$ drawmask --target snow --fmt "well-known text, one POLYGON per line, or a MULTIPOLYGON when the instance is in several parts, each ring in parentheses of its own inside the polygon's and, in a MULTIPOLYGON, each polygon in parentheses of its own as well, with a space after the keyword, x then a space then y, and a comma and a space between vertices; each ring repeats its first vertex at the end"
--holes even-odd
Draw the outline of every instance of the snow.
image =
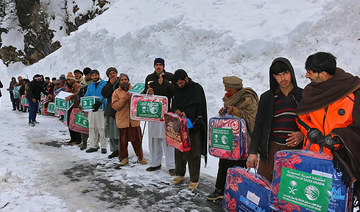
MULTIPOLYGON (((304 62, 309 55, 319 51, 332 52, 337 58, 338 66, 355 75, 359 75, 360 67, 358 60, 360 52, 360 25, 358 21, 360 17, 360 4, 355 0, 312 0, 294 1, 280 0, 275 2, 270 0, 241 1, 235 0, 200 0, 196 1, 176 0, 137 0, 129 1, 120 0, 112 2, 107 11, 93 20, 83 25, 68 37, 62 37, 62 47, 58 50, 32 66, 26 67, 20 64, 14 64, 7 67, 0 65, 5 72, 0 73, 1 80, 6 88, 11 77, 20 75, 31 77, 38 72, 50 77, 58 77, 76 69, 82 69, 87 66, 100 71, 102 78, 106 79, 105 70, 112 65, 129 76, 132 84, 143 82, 146 76, 153 71, 153 61, 155 57, 165 58, 165 70, 172 72, 182 67, 193 80, 200 83, 204 88, 207 99, 209 117, 215 116, 222 105, 221 99, 224 93, 222 82, 222 76, 236 75, 242 78, 245 87, 252 87, 259 95, 269 88, 268 70, 273 59, 280 56, 289 58, 294 67, 299 86, 303 87, 310 82, 305 77, 304 62)), ((155 175, 144 172, 145 167, 135 163, 136 157, 129 160, 135 165, 116 171, 112 170, 117 160, 109 160, 103 155, 99 153, 86 154, 75 147, 62 146, 58 148, 45 145, 52 141, 63 141, 69 137, 67 130, 56 118, 40 116, 38 120, 42 123, 33 128, 27 127, 27 114, 11 111, 9 97, 3 88, 2 93, 0 114, 2 118, 0 137, 0 207, 10 202, 2 211, 102 211, 105 207, 111 212, 111 203, 99 200, 95 187, 83 177, 77 184, 64 175, 75 165, 89 164, 96 168, 94 175, 102 177, 121 187, 119 181, 128 185, 145 186, 151 188, 159 186, 165 190, 171 188, 171 178, 166 172, 165 168, 155 175), (89 195, 94 199, 86 199, 89 195)), ((208 167, 201 166, 201 179, 206 178, 211 184, 216 176, 218 159, 209 156, 208 167)), ((166 201, 158 204, 170 210, 178 211, 195 209, 183 204, 174 208, 166 205, 166 201)), ((123 207, 123 211, 132 210, 138 207, 139 198, 135 198, 123 207)), ((145 155, 148 159, 147 137, 145 133, 143 145, 145 155)), ((54 14, 61 14, 60 8, 52 7, 54 14)), ((195 194, 181 190, 183 196, 195 194)))

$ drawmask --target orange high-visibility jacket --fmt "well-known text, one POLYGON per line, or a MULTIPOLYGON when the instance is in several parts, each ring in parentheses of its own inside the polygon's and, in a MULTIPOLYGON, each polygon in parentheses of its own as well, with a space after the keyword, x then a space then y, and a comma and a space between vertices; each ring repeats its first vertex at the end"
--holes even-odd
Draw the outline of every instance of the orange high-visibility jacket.
MULTIPOLYGON (((355 97, 353 92, 345 97, 325 107, 313 112, 303 115, 299 115, 297 121, 299 128, 305 136, 303 144, 303 149, 305 149, 310 142, 306 136, 309 128, 316 128, 322 132, 324 136, 325 136, 331 133, 333 137, 334 136, 338 136, 342 140, 340 135, 338 135, 332 131, 337 128, 344 128, 353 122, 353 116, 354 101, 355 97)), ((320 151, 320 148, 318 144, 310 144, 310 150, 316 151, 320 151)), ((323 152, 332 155, 330 150, 324 147, 323 148, 323 152)))

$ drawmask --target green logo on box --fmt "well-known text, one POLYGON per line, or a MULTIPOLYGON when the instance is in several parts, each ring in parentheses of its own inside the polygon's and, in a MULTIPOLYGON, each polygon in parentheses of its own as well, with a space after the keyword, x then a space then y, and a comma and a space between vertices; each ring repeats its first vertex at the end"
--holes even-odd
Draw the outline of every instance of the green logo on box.
POLYGON ((138 101, 137 104, 137 117, 148 118, 161 118, 162 112, 162 102, 154 102, 142 101, 138 101))
POLYGON ((89 128, 88 117, 87 118, 84 114, 80 113, 77 113, 75 117, 74 124, 75 124, 79 126, 83 127, 87 129, 89 128))
POLYGON ((233 134, 232 129, 224 128, 212 128, 211 131, 211 147, 228 151, 232 151, 233 149, 233 134))
POLYGON ((47 107, 48 112, 53 113, 55 112, 55 104, 52 102, 51 101, 48 105, 48 109, 47 107))
POLYGON ((145 88, 145 84, 143 83, 138 83, 134 85, 129 91, 131 93, 139 93, 143 92, 143 91, 145 88))
POLYGON ((283 167, 281 177, 278 198, 285 201, 292 203, 312 211, 316 211, 327 212, 331 195, 332 183, 333 179, 301 171, 283 167))

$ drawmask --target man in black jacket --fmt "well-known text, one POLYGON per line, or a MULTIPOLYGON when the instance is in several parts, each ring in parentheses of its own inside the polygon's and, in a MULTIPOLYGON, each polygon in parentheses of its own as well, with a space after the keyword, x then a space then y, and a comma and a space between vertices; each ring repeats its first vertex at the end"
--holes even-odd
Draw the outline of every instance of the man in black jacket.
POLYGON ((107 75, 109 79, 107 83, 103 88, 101 92, 102 96, 107 99, 107 102, 104 113, 105 119, 105 135, 108 139, 109 137, 110 147, 110 151, 112 151, 112 153, 107 157, 109 158, 118 157, 119 155, 119 142, 118 129, 116 124, 115 117, 116 112, 112 107, 112 95, 115 89, 119 88, 119 79, 117 76, 118 72, 116 68, 112 67, 111 67, 107 69, 106 74, 107 75))
POLYGON ((203 154, 206 158, 207 150, 207 110, 205 94, 201 85, 192 81, 184 70, 178 69, 174 74, 173 82, 177 84, 174 96, 171 110, 179 115, 190 119, 194 127, 189 130, 189 135, 191 146, 191 150, 186 152, 181 152, 176 149, 175 152, 175 160, 176 178, 172 181, 174 184, 178 184, 184 181, 184 177, 186 172, 186 165, 188 162, 189 173, 191 182, 188 187, 191 191, 197 188, 200 174, 201 156, 203 154))
POLYGON ((36 117, 38 109, 38 104, 40 100, 41 97, 40 94, 42 92, 46 95, 48 94, 44 88, 43 86, 43 82, 41 82, 41 75, 37 74, 33 77, 33 81, 30 82, 29 85, 27 92, 27 97, 29 105, 29 126, 35 126, 35 124, 40 123, 36 121, 36 117))
POLYGON ((296 80, 293 68, 289 60, 285 58, 276 58, 272 63, 269 71, 270 81, 270 89, 261 95, 256 116, 254 129, 252 134, 250 147, 248 151, 249 155, 246 165, 249 169, 257 166, 258 158, 257 154, 260 153, 260 158, 258 170, 261 175, 271 182, 274 163, 274 156, 277 151, 282 150, 298 148, 302 147, 301 142, 302 144, 303 135, 299 130, 295 121, 297 105, 301 98, 302 89, 297 86, 296 80))
MULTIPOLYGON (((175 175, 174 152, 174 148, 168 145, 167 144, 165 138, 165 127, 163 122, 149 122, 148 126, 149 146, 151 161, 151 166, 145 170, 150 172, 157 170, 161 168, 161 163, 163 155, 163 152, 165 152, 165 157, 166 165, 169 170, 169 175, 175 175)), ((174 75, 164 70, 165 64, 164 59, 160 58, 156 58, 154 61, 154 65, 155 71, 151 74, 146 77, 145 84, 145 88, 144 93, 154 94, 161 96, 166 96, 168 99, 168 106, 170 107, 171 103, 171 99, 173 96, 174 86, 171 81, 174 75)))

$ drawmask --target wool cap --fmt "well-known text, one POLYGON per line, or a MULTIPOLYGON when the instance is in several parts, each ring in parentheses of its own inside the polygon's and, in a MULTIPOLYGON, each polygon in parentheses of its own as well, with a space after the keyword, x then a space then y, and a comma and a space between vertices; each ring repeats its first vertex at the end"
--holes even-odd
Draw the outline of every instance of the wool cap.
POLYGON ((87 67, 83 69, 83 74, 86 75, 91 73, 91 68, 87 67))
POLYGON ((90 72, 91 76, 93 74, 98 74, 100 77, 100 74, 98 70, 95 69, 90 72))
POLYGON ((223 83, 224 85, 229 87, 238 89, 242 89, 243 85, 242 83, 242 79, 236 76, 225 76, 227 77, 223 77, 223 83))
POLYGON ((109 73, 112 71, 116 71, 114 72, 118 73, 117 69, 114 67, 109 67, 106 72, 106 75, 109 76, 109 73))
POLYGON ((74 75, 76 73, 80 73, 82 76, 83 74, 84 73, 77 69, 75 70, 74 71, 74 75))
POLYGON ((119 79, 122 79, 120 78, 124 76, 127 77, 128 80, 130 81, 130 80, 127 74, 123 73, 121 73, 119 77, 119 79))
POLYGON ((61 79, 66 79, 64 74, 63 74, 58 78, 61 79))
POLYGON ((73 74, 71 73, 73 72, 69 72, 66 78, 68 81, 68 79, 72 79, 75 80, 75 78, 73 74))
POLYGON ((41 75, 39 74, 35 74, 33 78, 34 79, 41 79, 41 75))
POLYGON ((164 59, 160 58, 155 58, 154 63, 154 67, 156 63, 161 63, 165 68, 165 63, 164 59))

